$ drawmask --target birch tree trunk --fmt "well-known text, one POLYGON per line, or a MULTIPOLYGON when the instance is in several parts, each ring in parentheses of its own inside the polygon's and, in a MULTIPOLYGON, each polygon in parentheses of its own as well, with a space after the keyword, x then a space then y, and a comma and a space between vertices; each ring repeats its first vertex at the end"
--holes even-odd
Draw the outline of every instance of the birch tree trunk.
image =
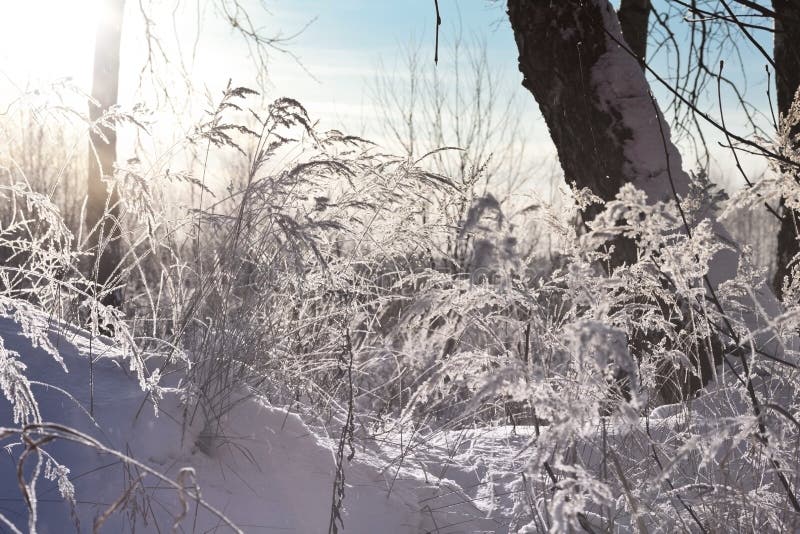
MULTIPOLYGON (((90 232, 89 243, 94 253, 90 275, 98 284, 106 284, 111 280, 121 259, 120 230, 116 220, 119 214, 117 193, 109 181, 113 176, 116 157, 116 133, 113 126, 99 126, 99 131, 91 131, 90 136, 88 184, 85 218, 86 228, 90 232)), ((119 81, 120 47, 124 0, 103 0, 96 35, 92 92, 93 102, 88 103, 90 120, 95 123, 113 106, 117 104, 119 81)), ((106 304, 120 305, 120 297, 109 295, 104 299, 106 304)))
MULTIPOLYGON (((782 115, 787 115, 800 84, 800 3, 796 0, 773 0, 773 9, 775 13, 774 57, 776 72, 776 87, 778 111, 782 115)), ((790 263, 800 251, 798 226, 800 222, 800 214, 782 205, 781 210, 782 219, 777 241, 777 266, 773 285, 778 296, 782 296, 782 288, 785 277, 790 276, 790 263)))

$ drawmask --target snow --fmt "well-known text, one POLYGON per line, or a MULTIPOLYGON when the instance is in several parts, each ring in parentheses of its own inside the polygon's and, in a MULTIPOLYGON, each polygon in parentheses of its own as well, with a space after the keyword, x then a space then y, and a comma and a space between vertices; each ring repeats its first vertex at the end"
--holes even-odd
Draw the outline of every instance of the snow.
MULTIPOLYGON (((44 462, 36 475, 37 453, 29 454, 22 471, 29 486, 36 477, 35 530, 44 534, 91 530, 102 517, 100 532, 327 532, 330 523, 339 433, 305 421, 306 416, 240 392, 238 401, 210 432, 197 418, 188 417, 177 387, 160 399, 157 413, 121 351, 80 329, 51 319, 27 305, 0 307, 0 335, 8 357, 17 357, 36 397, 43 429, 29 428, 28 436, 35 440, 49 433, 60 438, 41 446, 53 463, 44 462), (97 440, 94 448, 74 441, 66 426, 97 440), (58 349, 61 362, 43 348, 49 343, 58 349), (89 386, 89 355, 93 357, 93 393, 89 386), (74 486, 75 508, 61 494, 70 492, 74 486)), ((338 533, 521 532, 537 521, 555 528, 576 509, 589 521, 601 524, 599 504, 611 504, 610 487, 594 481, 591 474, 601 472, 605 459, 600 443, 619 451, 621 468, 632 474, 645 471, 650 481, 670 476, 685 498, 700 507, 703 495, 691 496, 695 479, 692 455, 699 450, 736 472, 748 473, 745 434, 752 433, 756 419, 742 416, 750 410, 742 392, 717 383, 689 406, 676 405, 656 407, 646 420, 635 416, 626 422, 590 416, 571 449, 577 456, 575 465, 553 464, 573 476, 562 478, 552 496, 543 495, 532 483, 531 461, 548 450, 546 441, 558 438, 560 423, 535 429, 531 426, 471 428, 419 432, 403 425, 381 434, 355 436, 355 457, 344 466, 345 491, 338 533), (649 461, 648 442, 674 456, 662 475, 649 461), (582 487, 595 491, 570 498, 573 482, 583 480, 582 487)), ((0 465, 0 512, 19 532, 34 531, 18 482, 17 468, 25 449, 16 431, 2 439, 8 453, 0 465)), ((726 473, 710 467, 701 473, 712 487, 724 487, 726 473)), ((655 488, 641 490, 641 497, 663 507, 670 496, 655 488)), ((10 402, 0 402, 0 426, 15 428, 10 402)), ((635 517, 623 514, 616 519, 619 529, 629 529, 635 517)), ((745 488, 756 488, 760 470, 741 482, 745 488)), ((624 512, 625 504, 618 500, 613 506, 624 512)))
POLYGON ((664 186, 672 181, 678 195, 685 196, 688 192, 690 180, 683 168, 680 154, 670 139, 670 130, 651 93, 638 61, 618 43, 624 42, 618 20, 611 4, 603 0, 598 7, 602 13, 608 34, 606 38, 606 51, 593 66, 591 82, 596 96, 603 107, 609 111, 609 115, 618 119, 631 135, 624 143, 624 151, 627 162, 625 166, 626 178, 638 188, 647 193, 652 202, 672 200, 672 191, 664 186))
MULTIPOLYGON (((68 469, 75 492, 75 511, 59 494, 58 481, 39 476, 36 486, 37 528, 42 534, 91 529, 94 522, 120 499, 126 501, 103 522, 100 532, 157 531, 203 532, 232 531, 219 516, 195 502, 191 488, 196 484, 204 501, 245 532, 326 532, 329 526, 336 462, 335 441, 315 432, 296 414, 246 395, 220 423, 218 433, 209 437, 197 423, 184 426, 183 408, 178 394, 166 394, 156 412, 118 350, 81 330, 29 310, 0 314, 0 335, 7 350, 18 353, 39 406, 42 421, 68 426, 92 437, 104 446, 121 452, 188 489, 182 493, 149 473, 129 492, 130 483, 144 473, 141 467, 81 444, 58 439, 42 447, 57 462, 68 469), (63 366, 25 335, 21 322, 48 323, 48 339, 58 350, 63 366), (93 403, 91 398, 89 355, 93 354, 93 403), (182 497, 188 508, 182 511, 182 497)), ((463 532, 504 531, 506 526, 490 518, 472 499, 478 492, 465 493, 456 482, 475 485, 483 477, 454 466, 446 470, 435 452, 430 453, 427 472, 416 466, 405 466, 385 448, 359 448, 344 472, 346 484, 341 532, 366 533, 463 532)), ((29 518, 17 480, 17 463, 24 450, 17 433, 2 440, 7 452, 0 466, 0 512, 21 531, 27 531, 29 518)), ((14 427, 10 402, 0 402, 0 420, 3 427, 14 427)), ((33 454, 25 461, 25 476, 30 481, 36 460, 33 454)))

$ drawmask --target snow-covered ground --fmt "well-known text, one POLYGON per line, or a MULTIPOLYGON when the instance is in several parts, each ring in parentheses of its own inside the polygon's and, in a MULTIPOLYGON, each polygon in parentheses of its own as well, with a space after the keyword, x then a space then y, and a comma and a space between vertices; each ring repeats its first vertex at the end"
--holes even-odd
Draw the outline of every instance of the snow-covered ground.
MULTIPOLYGON (((0 390, 0 438, 5 451, 0 466, 0 532, 149 532, 444 533, 562 531, 558 503, 573 505, 568 476, 555 484, 529 467, 539 440, 533 427, 504 427, 417 431, 418 425, 400 425, 368 435, 357 424, 352 447, 344 446, 344 497, 335 509, 340 429, 283 407, 271 406, 256 394, 239 392, 239 402, 215 425, 204 424, 201 417, 190 417, 181 388, 168 388, 155 409, 126 356, 120 350, 80 329, 51 319, 31 306, 0 299, 0 390), (335 531, 330 529, 334 509, 338 511, 335 531), (21 416, 35 424, 18 425, 21 416)), ((656 510, 676 505, 671 495, 681 495, 677 504, 687 511, 756 495, 769 475, 766 462, 748 463, 753 423, 743 420, 748 405, 720 384, 692 402, 690 419, 685 405, 660 406, 639 422, 616 427, 611 418, 582 438, 577 436, 567 453, 579 456, 579 465, 589 474, 608 468, 604 449, 613 450, 613 467, 637 485, 636 496, 656 510), (649 460, 655 454, 664 459, 664 465, 649 460), (656 480, 660 483, 641 486, 641 480, 656 480), (718 464, 700 462, 704 456, 714 459, 718 464), (728 481, 735 475, 741 490, 728 481), (697 435, 686 440, 689 429, 697 435)), ((631 491, 601 501, 614 512, 614 526, 621 531, 633 530, 635 517, 626 507, 631 491)), ((605 522, 596 502, 574 500, 582 521, 600 528, 605 522)), ((780 498, 770 497, 773 525, 782 524, 780 498)), ((654 531, 673 531, 679 523, 665 520, 661 526, 651 522, 654 531)), ((584 476, 586 488, 606 488, 584 476)), ((178 384, 176 375, 161 382, 178 384)), ((619 492, 609 479, 609 491, 619 492)), ((555 423, 547 431, 559 433, 555 423)))
MULTIPOLYGON (((81 439, 56 426, 29 430, 30 444, 25 448, 18 431, 4 437, 4 458, 0 465, 0 512, 9 522, 0 529, 29 531, 31 512, 24 499, 18 476, 20 458, 24 456, 23 473, 36 514, 35 526, 41 533, 91 532, 97 523, 101 532, 224 532, 233 530, 226 519, 245 532, 325 532, 329 529, 336 463, 336 440, 315 434, 297 415, 253 397, 242 400, 221 423, 218 435, 208 436, 199 425, 187 425, 178 394, 168 394, 159 402, 157 414, 122 355, 106 344, 76 328, 50 320, 36 312, 6 309, 0 318, 4 368, 13 358, 24 363, 43 423, 53 423, 89 435, 104 447, 136 460, 139 464, 69 438, 81 439), (24 333, 21 323, 40 324, 63 360, 63 366, 24 333), (58 463, 69 470, 67 478, 74 487, 74 507, 60 495, 58 463), (50 434, 60 437, 40 445, 45 453, 38 455, 31 443, 50 434), (195 486, 204 504, 197 505, 195 486), (95 356, 90 374, 89 353, 95 356)), ((402 447, 359 447, 344 471, 346 484, 340 532, 368 533, 463 532, 502 532, 508 528, 501 519, 509 502, 504 476, 498 485, 485 483, 487 472, 495 467, 477 464, 467 467, 477 446, 469 435, 453 433, 427 445, 426 454, 414 454, 415 462, 404 461, 402 447)), ((0 403, 2 427, 15 428, 10 401, 0 403)), ((487 442, 502 442, 507 431, 495 431, 487 442)), ((61 488, 69 493, 69 484, 61 479, 61 488)))

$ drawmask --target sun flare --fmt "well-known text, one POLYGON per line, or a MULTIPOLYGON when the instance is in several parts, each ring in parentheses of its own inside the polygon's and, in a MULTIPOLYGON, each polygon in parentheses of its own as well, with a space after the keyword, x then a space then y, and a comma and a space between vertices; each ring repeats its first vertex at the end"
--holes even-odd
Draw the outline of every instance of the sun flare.
POLYGON ((97 19, 97 0, 34 0, 30 1, 14 0, 3 6, 3 16, 0 22, 0 70, 6 77, 21 80, 51 79, 69 77, 82 84, 88 81, 92 63, 92 55, 97 19))

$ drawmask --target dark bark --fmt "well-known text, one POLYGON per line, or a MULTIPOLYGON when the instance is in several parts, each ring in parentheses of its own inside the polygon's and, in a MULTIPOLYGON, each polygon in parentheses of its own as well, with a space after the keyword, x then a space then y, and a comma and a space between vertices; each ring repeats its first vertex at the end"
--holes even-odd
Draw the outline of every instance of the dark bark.
MULTIPOLYGON (((579 188, 588 188, 604 200, 612 200, 624 183, 632 182, 654 201, 672 198, 671 183, 678 194, 686 194, 689 181, 681 166, 680 156, 670 140, 668 127, 650 94, 648 85, 638 61, 623 48, 624 42, 613 8, 607 0, 563 0, 556 2, 545 0, 508 0, 508 12, 519 51, 519 68, 523 75, 523 84, 537 100, 555 145, 566 179, 579 188)), ((612 257, 612 264, 635 262, 635 246, 620 240, 612 257)), ((591 210, 583 215, 590 220, 597 213, 591 210)))
POLYGON ((567 0, 552 3, 547 0, 508 0, 508 12, 519 51, 519 68, 523 75, 522 85, 533 94, 539 105, 556 148, 566 178, 578 187, 588 187, 606 201, 612 199, 624 182, 621 170, 625 159, 622 148, 623 141, 631 137, 631 133, 605 110, 600 109, 592 88, 592 68, 606 51, 606 40, 602 15, 593 4, 583 5, 577 0, 567 0))
POLYGON ((622 33, 626 43, 643 67, 646 61, 647 43, 649 19, 651 8, 650 0, 621 0, 618 12, 618 17, 622 33))
MULTIPOLYGON (((671 141, 669 128, 652 97, 641 64, 626 50, 616 15, 608 0, 507 0, 508 13, 519 52, 519 68, 523 76, 523 84, 534 96, 546 121, 567 180, 582 188, 586 187, 604 200, 612 199, 624 183, 631 183, 647 195, 648 203, 686 196, 690 183, 689 175, 683 171, 680 155, 671 141)), ((697 356, 691 364, 700 375, 700 380, 695 380, 683 370, 666 377, 662 397, 668 399, 692 393, 711 378, 711 369, 720 363, 721 346, 739 340, 735 333, 722 331, 689 351, 697 356), (678 385, 670 393, 670 380, 678 385)), ((751 342, 756 349, 779 356, 784 353, 773 330, 762 321, 761 311, 772 317, 782 309, 771 290, 766 289, 737 299, 741 318, 755 333, 751 342)), ((706 281, 712 289, 735 276, 740 254, 737 250, 726 249, 716 253, 710 262, 706 281)), ((647 332, 633 332, 630 344, 634 354, 641 354, 652 341, 647 332)), ((727 242, 733 241, 712 213, 708 213, 714 232, 727 242)), ((616 264, 636 260, 634 247, 616 254, 616 264)), ((797 4, 797 0, 783 0, 783 7, 797 4)))
MULTIPOLYGON (((800 83, 800 3, 796 0, 773 0, 773 9, 775 13, 775 29, 774 54, 778 111, 783 115, 788 113, 800 83)), ((791 262, 800 251, 798 240, 798 225, 800 225, 800 213, 785 207, 782 202, 781 211, 782 219, 777 241, 777 260, 776 273, 773 283, 777 296, 782 298, 782 288, 785 277, 790 276, 791 262)), ((797 169, 784 169, 784 171, 797 173, 797 169)), ((800 175, 796 178, 800 182, 800 175)))
MULTIPOLYGON (((92 232, 89 239, 94 255, 89 275, 98 283, 105 285, 111 281, 120 260, 119 226, 116 222, 119 214, 117 191, 105 182, 113 177, 116 158, 116 132, 113 126, 99 126, 100 132, 94 131, 90 133, 89 169, 87 188, 86 223, 87 231, 92 232)), ((91 122, 95 123, 113 106, 117 104, 119 81, 120 47, 124 0, 104 0, 96 36, 92 93, 93 102, 88 105, 91 122)), ((108 304, 119 304, 119 296, 107 295, 103 300, 108 304)))
MULTIPOLYGON (((625 49, 620 27, 613 9, 607 0, 508 0, 508 12, 519 51, 519 68, 523 75, 523 84, 534 96, 546 121, 566 178, 580 188, 586 187, 604 200, 612 200, 624 183, 632 183, 646 193, 650 202, 674 199, 675 194, 682 196, 688 192, 689 177, 682 169, 680 157, 670 139, 669 128, 652 97, 640 63, 625 49)), ((692 365, 701 376, 698 380, 690 370, 675 371, 670 364, 664 366, 665 376, 660 394, 669 402, 698 390, 711 379, 713 364, 718 364, 721 344, 719 338, 694 346, 692 365)), ((640 357, 658 342, 646 331, 636 331, 629 340, 632 353, 640 357)), ((618 250, 612 257, 612 265, 636 261, 636 245, 619 240, 614 243, 618 250)), ((722 258, 716 265, 722 279, 729 277, 735 269, 736 257, 722 258)), ((596 212, 583 214, 591 219, 596 212)))

